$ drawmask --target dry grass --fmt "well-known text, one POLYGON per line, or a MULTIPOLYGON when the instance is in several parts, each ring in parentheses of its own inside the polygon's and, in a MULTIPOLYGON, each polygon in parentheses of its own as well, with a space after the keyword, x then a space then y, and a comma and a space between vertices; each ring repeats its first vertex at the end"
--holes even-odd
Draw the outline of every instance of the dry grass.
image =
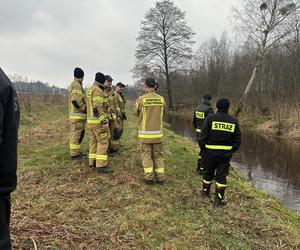
POLYGON ((164 152, 167 168, 167 183, 162 186, 147 186, 142 183, 142 175, 135 131, 136 123, 131 115, 126 125, 126 130, 123 141, 125 145, 121 154, 110 161, 115 171, 111 176, 98 175, 89 169, 86 162, 70 162, 68 154, 68 123, 64 106, 52 105, 44 108, 23 123, 21 130, 19 176, 18 190, 13 194, 12 228, 13 244, 16 249, 186 249, 300 249, 300 216, 287 210, 274 199, 256 190, 233 172, 229 179, 228 199, 230 204, 224 208, 214 208, 209 200, 201 198, 199 193, 200 179, 194 172, 197 155, 197 146, 167 130, 164 152))

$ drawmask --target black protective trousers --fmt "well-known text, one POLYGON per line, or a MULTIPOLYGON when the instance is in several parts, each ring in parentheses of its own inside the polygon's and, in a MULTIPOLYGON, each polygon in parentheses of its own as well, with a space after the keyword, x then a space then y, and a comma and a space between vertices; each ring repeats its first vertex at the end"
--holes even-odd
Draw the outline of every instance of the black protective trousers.
POLYGON ((206 181, 210 182, 214 180, 218 183, 220 184, 227 185, 226 178, 229 174, 230 162, 231 157, 218 156, 210 154, 210 153, 205 150, 202 154, 203 159, 202 160, 204 168, 203 171, 203 179, 206 181))
POLYGON ((9 230, 10 216, 10 196, 6 197, 0 197, 0 249, 3 250, 10 250, 11 248, 10 229, 9 230))

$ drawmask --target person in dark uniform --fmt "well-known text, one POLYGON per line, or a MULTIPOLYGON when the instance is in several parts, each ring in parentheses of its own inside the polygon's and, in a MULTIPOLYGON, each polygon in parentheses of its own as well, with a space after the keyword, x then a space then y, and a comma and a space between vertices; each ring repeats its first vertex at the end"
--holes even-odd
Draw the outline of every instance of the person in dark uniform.
MULTIPOLYGON (((193 124, 194 129, 195 127, 196 134, 197 141, 200 135, 205 118, 210 114, 213 114, 214 112, 212 106, 211 108, 211 104, 212 96, 209 94, 205 94, 203 97, 202 102, 194 111, 193 124)), ((196 171, 199 172, 199 173, 201 176, 203 171, 202 156, 201 149, 200 149, 198 159, 198 165, 196 171)), ((200 144, 199 147, 200 148, 200 144)))
POLYGON ((217 103, 217 113, 209 116, 205 119, 198 142, 203 152, 203 163, 204 167, 203 174, 203 193, 206 197, 210 195, 210 188, 214 179, 215 181, 215 194, 214 205, 218 206, 227 204, 224 200, 225 190, 227 186, 226 178, 229 173, 230 161, 233 153, 240 147, 241 141, 241 134, 238 123, 238 120, 228 114, 230 103, 228 99, 219 99, 217 103))
POLYGON ((20 117, 17 95, 11 82, 0 67, 0 249, 2 250, 11 249, 10 231, 9 227, 10 219, 10 193, 16 188, 17 180, 16 170, 17 166, 17 145, 18 137, 19 115, 20 117))

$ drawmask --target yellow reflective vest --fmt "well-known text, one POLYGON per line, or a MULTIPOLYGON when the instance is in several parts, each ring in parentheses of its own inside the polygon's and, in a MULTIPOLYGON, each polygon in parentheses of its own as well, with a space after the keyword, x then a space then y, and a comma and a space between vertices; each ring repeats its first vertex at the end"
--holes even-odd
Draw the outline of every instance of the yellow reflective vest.
POLYGON ((154 90, 150 90, 148 93, 138 98, 135 105, 135 113, 139 118, 139 123, 138 136, 142 143, 158 143, 162 142, 163 134, 163 117, 165 106, 165 98, 157 94, 154 90))
POLYGON ((80 79, 75 78, 73 82, 71 84, 69 88, 69 116, 70 120, 86 120, 86 105, 85 94, 84 90, 82 86, 82 83, 80 79))
POLYGON ((87 123, 90 124, 99 124, 108 122, 110 114, 109 104, 108 101, 108 97, 109 97, 107 93, 102 86, 102 88, 101 88, 98 82, 95 81, 93 85, 86 91, 87 109, 87 123))

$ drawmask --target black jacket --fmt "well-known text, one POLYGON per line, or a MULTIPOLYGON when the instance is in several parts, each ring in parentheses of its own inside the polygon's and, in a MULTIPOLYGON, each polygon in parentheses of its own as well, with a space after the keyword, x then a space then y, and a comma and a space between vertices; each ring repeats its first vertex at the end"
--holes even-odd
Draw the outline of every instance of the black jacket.
POLYGON ((18 100, 16 92, 12 84, 6 75, 0 67, 0 198, 7 196, 16 188, 17 180, 16 167, 17 169, 17 145, 18 137, 19 115, 20 117, 19 109, 18 100))
POLYGON ((210 154, 217 156, 222 156, 231 157, 233 152, 234 152, 240 147, 241 141, 241 134, 237 119, 231 116, 225 111, 218 110, 216 114, 211 115, 206 118, 199 138, 198 137, 198 142, 202 150, 206 151, 210 154))
POLYGON ((193 123, 193 127, 197 130, 196 131, 200 133, 205 119, 209 114, 213 114, 214 112, 209 101, 203 101, 194 111, 193 123))

